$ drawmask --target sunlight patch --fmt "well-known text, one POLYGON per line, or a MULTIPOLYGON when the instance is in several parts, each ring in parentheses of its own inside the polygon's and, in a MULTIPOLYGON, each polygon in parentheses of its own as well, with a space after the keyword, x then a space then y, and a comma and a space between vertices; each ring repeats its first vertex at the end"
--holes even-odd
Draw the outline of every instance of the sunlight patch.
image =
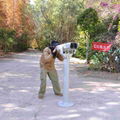
POLYGON ((61 115, 49 117, 49 119, 53 120, 56 119, 63 119, 67 118, 68 119, 78 117, 81 115, 79 114, 72 114, 68 115, 61 115))
POLYGON ((107 102, 109 103, 105 103, 108 105, 120 105, 120 102, 107 102))
POLYGON ((88 120, 102 120, 104 119, 96 117, 92 117, 88 120))

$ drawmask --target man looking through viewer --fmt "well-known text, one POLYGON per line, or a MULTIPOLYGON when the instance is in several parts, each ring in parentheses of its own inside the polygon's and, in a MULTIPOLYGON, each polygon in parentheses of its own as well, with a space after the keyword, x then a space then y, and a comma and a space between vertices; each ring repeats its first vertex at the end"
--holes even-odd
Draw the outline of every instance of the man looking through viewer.
POLYGON ((57 45, 58 45, 60 44, 56 41, 52 41, 49 47, 47 47, 44 49, 40 59, 40 65, 41 71, 40 75, 41 83, 38 97, 41 99, 43 98, 46 90, 46 80, 47 74, 50 79, 52 83, 53 88, 55 95, 62 96, 63 96, 61 92, 61 91, 58 78, 57 71, 56 71, 54 63, 55 63, 55 58, 57 58, 61 61, 63 61, 64 58, 63 57, 59 52, 55 49, 57 45))

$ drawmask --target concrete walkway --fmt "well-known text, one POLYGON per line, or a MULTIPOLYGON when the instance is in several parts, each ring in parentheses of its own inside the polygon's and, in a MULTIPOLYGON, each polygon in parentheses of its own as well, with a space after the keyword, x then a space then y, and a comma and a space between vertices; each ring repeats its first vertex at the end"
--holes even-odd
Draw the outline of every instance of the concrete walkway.
MULTIPOLYGON (((39 76, 40 71, 39 66, 39 62, 40 52, 36 52, 32 51, 33 52, 27 52, 16 54, 6 57, 0 59, 0 120, 120 120, 120 74, 113 74, 102 72, 94 72, 86 70, 86 64, 80 64, 78 59, 72 59, 70 67, 70 98, 75 104, 74 106, 66 108, 58 107, 57 103, 62 100, 62 97, 54 96, 50 80, 48 78, 47 85, 47 89, 45 97, 43 100, 38 99, 38 92, 40 83, 39 76)), ((56 67, 58 71, 60 83, 63 90, 63 63, 56 60, 56 67)))

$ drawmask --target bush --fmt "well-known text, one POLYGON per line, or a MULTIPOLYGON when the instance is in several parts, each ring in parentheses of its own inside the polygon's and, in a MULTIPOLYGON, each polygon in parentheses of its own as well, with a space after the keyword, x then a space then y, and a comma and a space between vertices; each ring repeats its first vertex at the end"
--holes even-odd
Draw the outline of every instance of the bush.
POLYGON ((119 48, 116 46, 112 46, 110 51, 106 53, 104 52, 97 52, 92 56, 92 60, 90 65, 90 69, 98 68, 96 69, 98 70, 102 70, 112 72, 120 72, 120 48, 119 48))
POLYGON ((86 57, 86 43, 85 38, 81 38, 75 42, 79 43, 79 45, 76 52, 75 57, 82 59, 85 59, 86 57))
POLYGON ((50 42, 49 38, 43 37, 37 37, 36 39, 39 51, 40 50, 42 50, 50 44, 50 42))
MULTIPOLYGON (((109 26, 111 18, 107 18, 109 19, 103 21, 104 29, 99 33, 101 34, 96 35, 94 39, 94 41, 105 42, 110 42, 114 41, 114 45, 112 46, 110 51, 107 53, 94 51, 94 53, 91 57, 92 69, 94 65, 95 66, 99 66, 98 69, 114 72, 120 72, 120 46, 117 46, 117 37, 116 36, 119 29, 118 30, 119 26, 118 28, 119 19, 115 19, 117 20, 113 21, 113 25, 112 25, 110 30, 108 32, 107 27, 109 26), (114 48, 116 49, 113 49, 114 48)), ((119 34, 118 32, 118 36, 119 36, 119 34)), ((118 39, 120 38, 118 37, 118 39)), ((118 42, 119 44, 119 41, 118 42)))
POLYGON ((3 51, 5 52, 12 51, 13 50, 13 46, 15 43, 15 31, 10 29, 2 28, 0 28, 0 45, 2 46, 0 46, 3 51))
POLYGON ((21 52, 27 50, 28 46, 28 42, 29 38, 27 34, 25 33, 24 32, 21 36, 17 37, 16 38, 16 44, 14 46, 14 51, 21 52))
POLYGON ((96 26, 99 22, 99 20, 98 15, 96 10, 92 8, 89 8, 85 10, 84 9, 83 13, 82 13, 78 16, 77 23, 79 26, 80 24, 81 29, 86 32, 88 32, 88 33, 91 38, 93 34, 96 34, 94 33, 95 31, 96 26))

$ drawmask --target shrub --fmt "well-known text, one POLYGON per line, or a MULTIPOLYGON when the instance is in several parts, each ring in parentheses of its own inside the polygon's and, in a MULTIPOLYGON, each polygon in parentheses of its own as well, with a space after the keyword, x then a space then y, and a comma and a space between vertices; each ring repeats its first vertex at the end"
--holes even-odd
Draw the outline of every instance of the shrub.
POLYGON ((92 64, 92 68, 94 66, 99 66, 98 69, 105 70, 113 72, 120 72, 120 53, 119 38, 119 25, 118 27, 119 23, 119 18, 114 20, 112 23, 112 25, 110 29, 109 30, 108 32, 107 27, 108 27, 110 23, 111 17, 103 21, 103 24, 105 29, 102 29, 104 30, 99 33, 101 34, 96 35, 96 38, 95 36, 94 41, 107 42, 112 42, 114 43, 112 47, 111 46, 111 50, 107 53, 100 52, 94 51, 94 53, 91 57, 92 64), (114 48, 116 49, 113 49, 114 48))
POLYGON ((27 50, 28 46, 28 43, 29 37, 27 33, 24 33, 20 36, 16 37, 16 44, 14 46, 14 51, 21 52, 27 50))
POLYGON ((94 31, 95 32, 96 25, 100 22, 99 21, 98 15, 96 10, 92 8, 89 8, 85 10, 84 9, 83 13, 82 13, 78 16, 77 23, 79 26, 80 24, 81 29, 86 32, 88 32, 88 33, 90 37, 91 38, 94 33, 95 35, 94 31))
POLYGON ((108 52, 95 52, 95 53, 92 57, 91 64, 90 65, 90 69, 94 69, 95 68, 96 69, 97 67, 97 70, 102 70, 112 72, 120 72, 120 48, 116 46, 113 45, 111 48, 112 49, 108 52))
POLYGON ((12 51, 13 47, 13 46, 15 43, 15 31, 10 29, 2 28, 0 28, 0 41, 1 49, 5 52, 12 51))
POLYGON ((42 50, 49 45, 50 41, 51 40, 45 39, 41 40, 39 40, 38 43, 38 49, 42 50))

